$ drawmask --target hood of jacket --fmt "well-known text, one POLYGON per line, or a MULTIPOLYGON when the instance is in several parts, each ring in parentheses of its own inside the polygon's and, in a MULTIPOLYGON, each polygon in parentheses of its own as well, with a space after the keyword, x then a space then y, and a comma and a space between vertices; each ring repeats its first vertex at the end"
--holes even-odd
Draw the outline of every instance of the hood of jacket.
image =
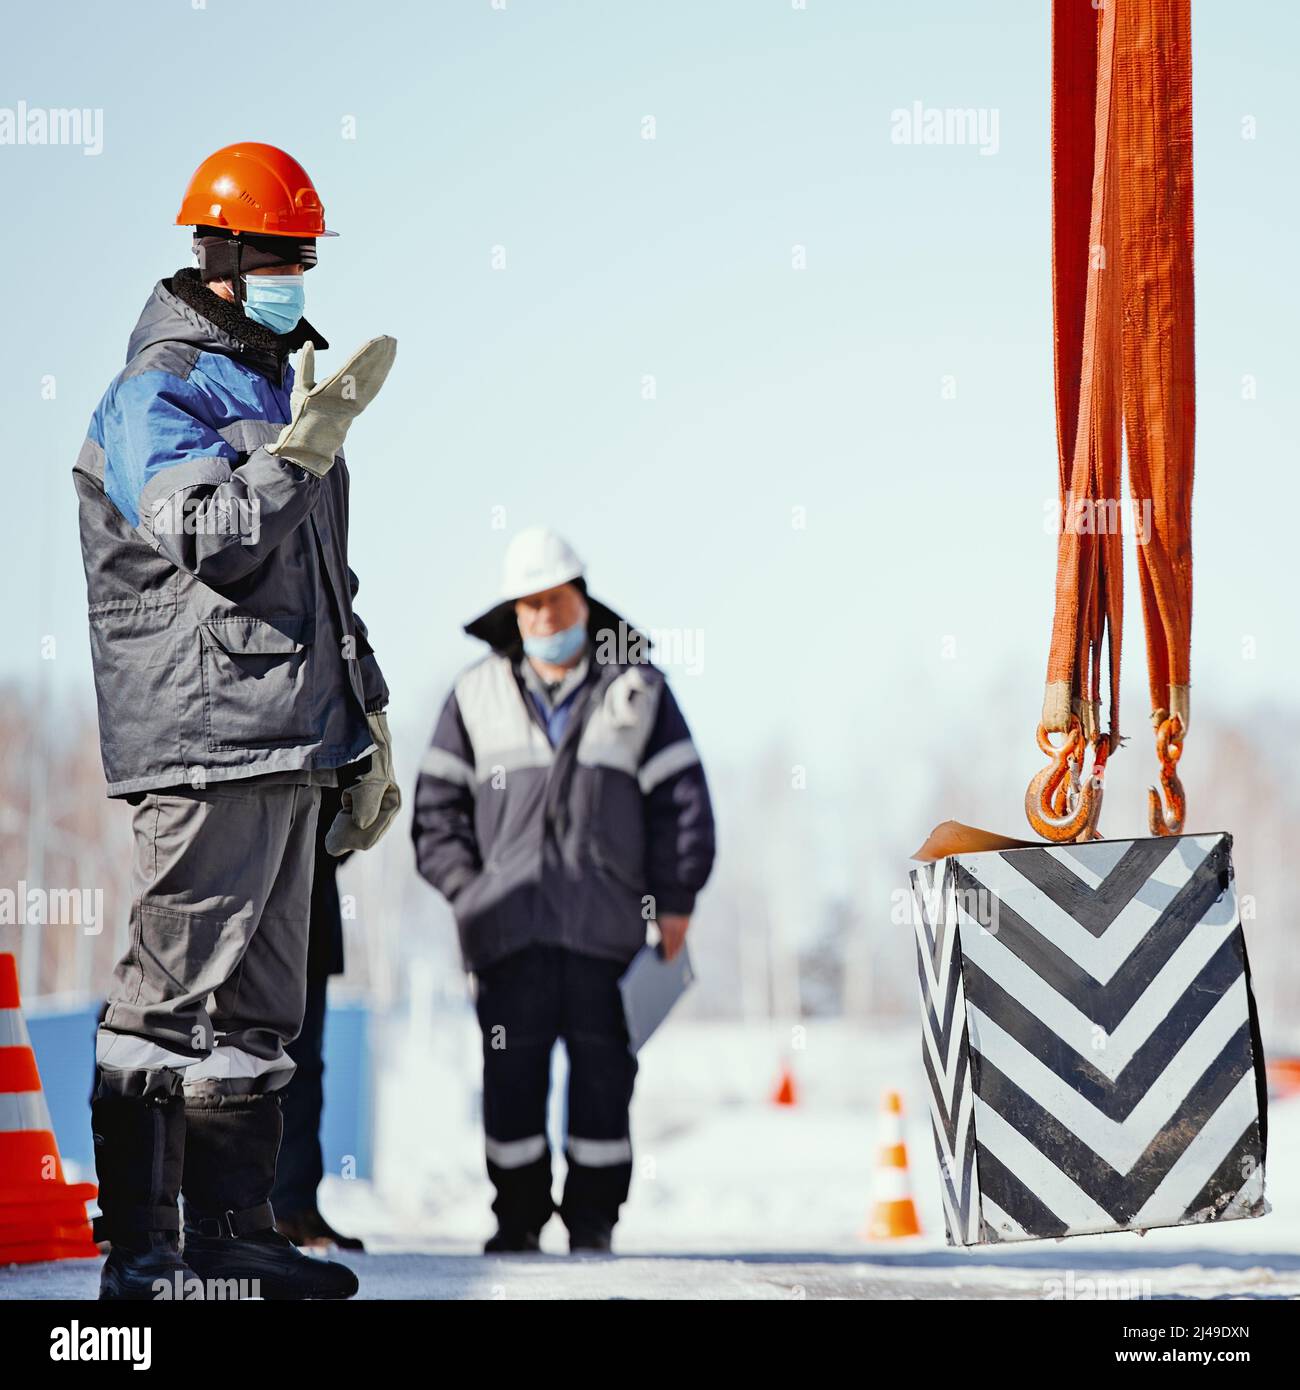
POLYGON ((278 383, 288 356, 310 339, 319 351, 329 348, 322 335, 304 318, 287 334, 281 335, 246 317, 234 303, 224 300, 205 286, 195 268, 184 268, 156 284, 129 339, 127 362, 152 345, 164 342, 178 342, 230 357, 278 383))
MULTIPOLYGON (((523 644, 519 633, 513 599, 499 603, 462 627, 468 635, 485 642, 495 651, 516 659, 523 656, 523 644)), ((587 594, 585 598, 589 609, 587 629, 593 648, 600 645, 603 633, 612 633, 624 646, 634 649, 642 644, 648 652, 650 640, 603 602, 587 594)))

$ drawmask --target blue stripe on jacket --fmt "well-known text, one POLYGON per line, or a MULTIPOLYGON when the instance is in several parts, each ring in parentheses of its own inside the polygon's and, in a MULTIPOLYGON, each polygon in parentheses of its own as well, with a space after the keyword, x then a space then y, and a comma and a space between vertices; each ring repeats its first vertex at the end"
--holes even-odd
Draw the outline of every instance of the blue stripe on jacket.
POLYGON ((112 383, 93 415, 89 434, 105 455, 105 492, 124 517, 138 526, 140 497, 151 479, 164 471, 203 458, 221 458, 235 466, 241 454, 219 434, 221 430, 243 421, 289 422, 292 369, 288 370, 283 388, 258 373, 221 354, 199 352, 187 377, 163 368, 123 373, 112 383))

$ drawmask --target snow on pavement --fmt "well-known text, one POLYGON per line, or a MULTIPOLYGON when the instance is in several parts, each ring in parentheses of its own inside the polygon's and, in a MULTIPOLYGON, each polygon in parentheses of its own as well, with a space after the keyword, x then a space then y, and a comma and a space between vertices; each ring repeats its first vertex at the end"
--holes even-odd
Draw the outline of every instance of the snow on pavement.
MULTIPOLYGON (((871 1035, 839 1024, 808 1028, 793 1056, 801 1103, 780 1108, 767 1101, 790 1031, 684 1024, 655 1039, 645 1053, 634 1116, 637 1173, 612 1257, 569 1257, 559 1220, 547 1226, 541 1256, 485 1258, 479 1252, 492 1223, 472 1086, 473 1035, 439 1026, 436 1045, 405 1053, 409 1066, 386 1077, 380 1100, 375 1183, 327 1179, 321 1203, 334 1224, 368 1238, 368 1254, 346 1259, 359 1271, 362 1298, 585 1299, 1044 1298, 1300 1298, 1300 1100, 1272 1106, 1266 1194, 1274 1210, 1264 1219, 961 1251, 946 1248, 934 1155, 911 1031, 871 1035), (925 1235, 872 1245, 859 1237, 869 1209, 878 1099, 883 1085, 898 1085, 910 1105, 907 1133, 915 1195, 925 1235)), ((97 1260, 0 1270, 0 1298, 94 1297, 97 1260)), ((552 1137, 563 1135, 562 1110, 557 1096, 552 1137)))

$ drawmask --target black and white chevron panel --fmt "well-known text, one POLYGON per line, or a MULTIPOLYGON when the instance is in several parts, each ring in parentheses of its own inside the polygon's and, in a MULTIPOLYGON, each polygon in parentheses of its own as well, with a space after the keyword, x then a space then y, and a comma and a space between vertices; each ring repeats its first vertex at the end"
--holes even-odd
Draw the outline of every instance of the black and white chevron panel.
POLYGON ((947 859, 914 869, 912 877, 922 1009, 922 1056, 929 1083, 931 1116, 941 1179, 948 1243, 961 1245, 979 1243, 979 1200, 976 1167, 967 1006, 963 987, 954 889, 955 859, 947 859))
POLYGON ((912 871, 922 1010, 923 1051, 950 1244, 969 1245, 1262 1216, 1266 1121, 1263 1064, 1231 865, 1231 836, 1212 834, 1021 849, 953 856, 912 871))

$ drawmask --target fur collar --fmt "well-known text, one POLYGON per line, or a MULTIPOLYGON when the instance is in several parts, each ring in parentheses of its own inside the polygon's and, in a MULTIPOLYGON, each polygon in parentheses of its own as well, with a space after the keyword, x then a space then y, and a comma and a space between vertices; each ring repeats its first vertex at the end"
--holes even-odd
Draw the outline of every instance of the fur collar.
MULTIPOLYGON (((524 655, 515 612, 514 600, 499 603, 462 627, 467 634, 486 642, 495 651, 516 659, 524 655)), ((623 634, 627 646, 639 641, 649 647, 649 639, 604 603, 588 594, 586 597, 589 609, 588 632, 593 648, 601 641, 601 634, 606 631, 623 634)))
POLYGON ((235 304, 220 297, 204 285, 196 268, 189 267, 178 270, 167 285, 171 293, 217 329, 256 354, 270 356, 282 362, 292 352, 296 351, 309 339, 317 350, 327 350, 329 345, 320 333, 304 318, 287 334, 281 335, 249 318, 235 304))

